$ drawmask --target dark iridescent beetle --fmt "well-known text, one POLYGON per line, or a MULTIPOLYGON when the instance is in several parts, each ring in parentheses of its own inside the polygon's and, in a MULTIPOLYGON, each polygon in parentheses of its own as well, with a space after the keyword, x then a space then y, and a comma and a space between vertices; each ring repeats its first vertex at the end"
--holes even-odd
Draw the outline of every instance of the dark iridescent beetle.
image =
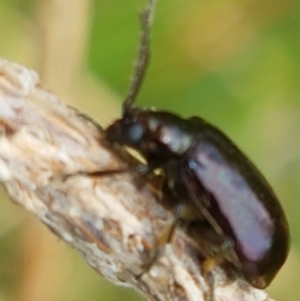
MULTIPOLYGON (((289 231, 287 221, 278 199, 264 177, 258 170, 224 133, 201 118, 195 117, 184 119, 172 113, 132 107, 143 81, 149 58, 149 33, 154 0, 149 0, 149 5, 142 15, 142 38, 136 72, 129 94, 123 104, 123 116, 106 129, 107 141, 135 149, 144 157, 147 163, 146 168, 149 173, 159 168, 164 176, 165 185, 173 199, 180 204, 194 209, 200 216, 208 221, 217 235, 232 246, 232 251, 238 262, 237 267, 244 276, 254 287, 263 288, 269 285, 287 258, 289 247, 289 231)), ((195 217, 187 216, 187 219, 195 217)))

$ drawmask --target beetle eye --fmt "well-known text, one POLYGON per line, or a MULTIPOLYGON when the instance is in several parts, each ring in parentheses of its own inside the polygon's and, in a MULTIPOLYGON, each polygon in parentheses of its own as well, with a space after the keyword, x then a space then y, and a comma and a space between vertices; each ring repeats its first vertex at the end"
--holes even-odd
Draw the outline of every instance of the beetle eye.
POLYGON ((131 144, 132 143, 138 143, 142 139, 144 132, 144 131, 143 127, 139 124, 133 124, 128 127, 127 136, 127 137, 131 144))

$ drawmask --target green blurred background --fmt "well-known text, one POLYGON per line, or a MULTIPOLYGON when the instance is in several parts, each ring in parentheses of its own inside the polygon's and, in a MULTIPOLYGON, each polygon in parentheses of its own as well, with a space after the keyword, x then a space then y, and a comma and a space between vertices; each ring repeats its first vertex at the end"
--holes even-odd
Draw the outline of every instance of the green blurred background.
MULTIPOLYGON (((298 270, 300 269, 300 134, 300 2, 295 0, 210 0, 158 0, 152 34, 152 59, 146 82, 138 101, 139 105, 152 106, 173 111, 185 116, 200 115, 222 128, 249 156, 260 168, 272 184, 281 200, 290 224, 292 237, 291 251, 287 262, 268 290, 276 300, 296 300, 300 293, 298 270)), ((145 0, 1 0, 0 5, 0 56, 23 64, 39 72, 45 85, 64 101, 90 114, 105 126, 120 114, 121 101, 127 91, 129 79, 132 74, 139 41, 139 24, 137 13, 145 4, 145 0)), ((11 203, 3 193, 1 197, 0 222, 0 301, 32 301, 120 300, 141 300, 139 296, 131 290, 113 286, 95 273, 76 252, 53 236, 37 219, 11 203)))

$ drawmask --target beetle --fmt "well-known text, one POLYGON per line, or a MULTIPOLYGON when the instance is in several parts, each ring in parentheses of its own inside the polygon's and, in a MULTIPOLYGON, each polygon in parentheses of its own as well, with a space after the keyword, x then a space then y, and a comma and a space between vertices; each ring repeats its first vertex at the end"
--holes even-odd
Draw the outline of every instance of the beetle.
POLYGON ((264 288, 269 285, 287 258, 289 247, 289 228, 284 212, 275 193, 262 174, 243 153, 221 130, 199 117, 193 117, 186 119, 169 112, 135 107, 133 105, 144 79, 150 55, 149 47, 150 43, 150 26, 154 0, 149 0, 148 6, 141 15, 142 31, 141 44, 135 74, 128 95, 123 103, 123 116, 110 125, 105 131, 106 140, 110 143, 131 148, 139 152, 145 160, 144 173, 153 173, 157 168, 162 172, 164 179, 164 186, 179 209, 179 217, 188 220, 205 220, 209 223, 215 234, 221 238, 231 253, 236 266, 251 285, 257 288, 264 288), (181 216, 180 212, 189 212, 181 216), (191 210, 182 210, 186 208, 191 210))

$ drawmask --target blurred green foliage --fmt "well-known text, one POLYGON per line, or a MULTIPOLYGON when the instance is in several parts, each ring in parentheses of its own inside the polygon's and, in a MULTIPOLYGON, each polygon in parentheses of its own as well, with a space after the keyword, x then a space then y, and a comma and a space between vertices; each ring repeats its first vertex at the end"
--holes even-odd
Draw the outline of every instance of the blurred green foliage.
MULTIPOLYGON (((138 105, 153 106, 179 113, 184 116, 200 115, 223 129, 253 159, 273 185, 281 200, 291 226, 292 240, 292 251, 287 263, 270 288, 272 296, 277 300, 293 301, 300 292, 297 273, 300 266, 300 187, 300 7, 299 1, 285 0, 270 0, 261 2, 257 0, 214 0, 210 1, 188 0, 158 1, 152 32, 152 58, 147 78, 138 101, 138 105)), ((127 91, 129 80, 132 74, 138 46, 140 30, 138 12, 144 5, 144 1, 132 0, 96 0, 91 3, 91 24, 86 67, 103 83, 119 94, 121 101, 127 91)), ((23 239, 21 229, 27 221, 23 212, 9 203, 2 201, 0 213, 0 247, 0 300, 21 300, 16 292, 24 280, 21 275, 25 266, 20 243, 23 239)), ((33 64, 31 38, 25 35, 38 25, 35 18, 36 5, 42 1, 3 0, 0 4, 0 54, 13 60, 33 64)), ((71 259, 66 265, 66 276, 56 300, 81 300, 86 297, 90 300, 118 300, 121 294, 124 301, 139 298, 132 291, 116 288, 99 279, 80 258, 66 247, 62 247, 71 259)))

